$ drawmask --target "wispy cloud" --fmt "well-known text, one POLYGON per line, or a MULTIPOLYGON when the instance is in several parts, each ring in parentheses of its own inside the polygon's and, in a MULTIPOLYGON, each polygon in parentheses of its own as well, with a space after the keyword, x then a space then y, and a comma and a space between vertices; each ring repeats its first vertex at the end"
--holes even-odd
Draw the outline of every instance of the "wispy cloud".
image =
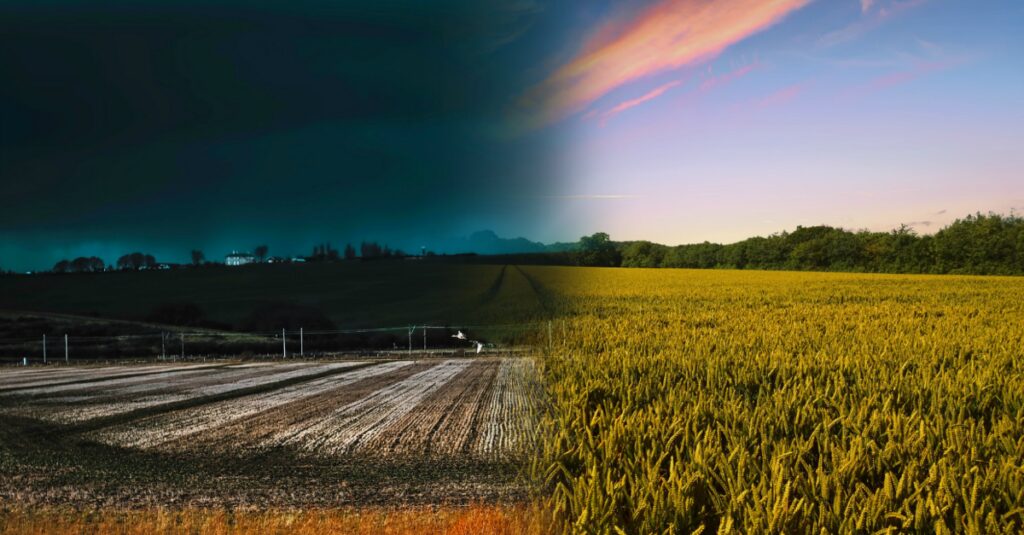
POLYGON ((757 69, 759 64, 755 63, 744 66, 721 75, 708 77, 700 83, 699 88, 701 92, 707 92, 719 87, 726 85, 738 79, 743 77, 757 69))
POLYGON ((602 113, 601 117, 603 121, 608 119, 617 114, 660 96, 669 90, 681 84, 681 81, 676 80, 660 86, 639 97, 622 102, 610 109, 602 113))
POLYGON ((826 34, 818 41, 821 46, 829 47, 854 40, 878 27, 893 17, 914 8, 925 4, 927 0, 908 0, 891 2, 885 5, 881 5, 875 0, 861 0, 861 11, 864 16, 844 27, 826 34))
POLYGON ((580 111, 590 104, 618 87, 654 74, 701 63, 715 57, 728 47, 775 24, 792 12, 808 4, 811 0, 719 0, 712 2, 701 0, 661 0, 623 24, 605 27, 583 47, 582 51, 528 92, 524 99, 524 104, 536 106, 541 110, 542 122, 550 122, 580 111))
POLYGON ((784 87, 756 101, 755 107, 763 109, 784 104, 792 100, 804 92, 809 84, 802 82, 784 87))
POLYGON ((577 195, 562 195, 544 196, 545 199, 564 200, 614 200, 635 199, 644 198, 640 195, 614 194, 579 194, 577 195))
POLYGON ((931 73, 948 69, 965 62, 964 57, 944 60, 923 62, 918 62, 908 69, 876 77, 863 84, 851 88, 843 92, 838 96, 842 100, 856 99, 883 90, 910 82, 931 73))

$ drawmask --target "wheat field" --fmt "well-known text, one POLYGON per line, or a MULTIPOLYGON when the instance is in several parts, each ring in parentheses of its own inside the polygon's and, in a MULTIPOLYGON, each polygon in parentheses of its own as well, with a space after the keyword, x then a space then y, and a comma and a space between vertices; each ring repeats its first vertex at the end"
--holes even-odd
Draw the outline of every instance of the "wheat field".
POLYGON ((1024 520, 1024 279, 725 271, 586 269, 534 267, 525 269, 554 319, 551 347, 543 366, 550 401, 532 471, 563 531, 579 533, 876 533, 911 532, 1020 533, 1024 520))

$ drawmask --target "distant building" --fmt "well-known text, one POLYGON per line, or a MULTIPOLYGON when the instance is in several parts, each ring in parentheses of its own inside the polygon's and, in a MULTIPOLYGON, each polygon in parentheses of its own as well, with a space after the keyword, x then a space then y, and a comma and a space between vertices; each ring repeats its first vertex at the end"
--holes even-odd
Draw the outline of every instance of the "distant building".
POLYGON ((229 266, 238 266, 257 262, 256 261, 256 256, 250 253, 233 251, 225 256, 225 264, 229 266))

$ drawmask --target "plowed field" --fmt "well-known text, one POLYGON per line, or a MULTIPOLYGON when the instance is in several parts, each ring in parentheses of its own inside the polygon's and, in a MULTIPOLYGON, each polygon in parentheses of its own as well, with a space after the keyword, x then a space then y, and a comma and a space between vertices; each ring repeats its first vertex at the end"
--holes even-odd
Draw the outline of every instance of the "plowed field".
POLYGON ((21 369, 0 369, 0 502, 96 505, 329 505, 377 503, 455 503, 506 498, 525 492, 516 472, 526 455, 540 391, 532 358, 489 358, 478 359, 311 362, 21 369))

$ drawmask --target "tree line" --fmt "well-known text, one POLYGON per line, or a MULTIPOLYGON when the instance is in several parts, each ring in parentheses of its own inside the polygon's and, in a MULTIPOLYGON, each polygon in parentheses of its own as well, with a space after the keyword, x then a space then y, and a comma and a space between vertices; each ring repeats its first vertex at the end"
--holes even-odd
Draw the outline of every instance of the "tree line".
POLYGON ((732 244, 704 243, 668 246, 647 241, 613 242, 605 232, 583 237, 565 259, 577 265, 666 268, 713 268, 901 273, 972 274, 1024 274, 1024 218, 1015 215, 979 214, 959 219, 932 235, 921 235, 905 224, 889 232, 853 231, 824 225, 804 227, 763 237, 753 237, 732 244))
MULTIPOLYGON (((79 257, 72 260, 63 259, 57 262, 52 269, 52 273, 88 273, 115 270, 136 270, 155 269, 161 267, 152 254, 134 252, 120 256, 115 265, 107 266, 102 259, 94 256, 88 257, 79 257)), ((352 244, 347 244, 342 254, 329 243, 318 244, 313 247, 312 254, 302 259, 309 262, 330 262, 342 260, 393 258, 402 258, 408 256, 402 249, 393 249, 386 245, 382 245, 374 241, 365 241, 360 243, 358 251, 352 244)), ((210 265, 201 249, 190 250, 191 266, 210 265)), ((253 249, 253 255, 257 262, 262 263, 268 261, 268 245, 259 245, 253 249)), ((286 259, 274 257, 269 260, 284 263, 286 259)), ((166 267, 176 267, 171 264, 166 267)))

